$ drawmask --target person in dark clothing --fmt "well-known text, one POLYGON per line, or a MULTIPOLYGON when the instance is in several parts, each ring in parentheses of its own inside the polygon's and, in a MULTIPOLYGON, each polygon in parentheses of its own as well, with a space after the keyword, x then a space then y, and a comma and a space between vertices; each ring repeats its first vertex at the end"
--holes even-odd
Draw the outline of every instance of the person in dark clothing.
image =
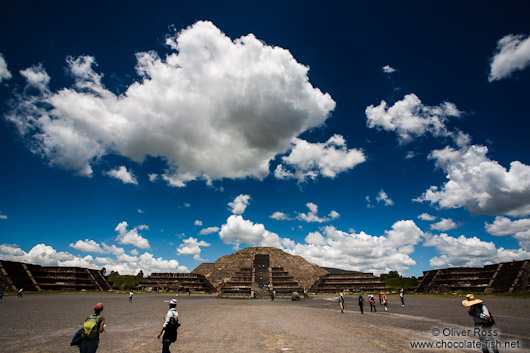
POLYGON ((364 300, 362 296, 363 295, 359 295, 358 299, 359 303, 359 305, 361 313, 362 314, 364 313, 363 309, 364 305, 364 300))
POLYGON ((476 299, 473 294, 468 294, 462 302, 463 306, 469 307, 468 311, 469 315, 473 317, 475 329, 474 333, 479 336, 480 341, 483 353, 489 353, 489 347, 492 347, 493 353, 499 353, 494 340, 491 340, 495 337, 492 333, 492 327, 495 323, 491 314, 481 299, 476 299))

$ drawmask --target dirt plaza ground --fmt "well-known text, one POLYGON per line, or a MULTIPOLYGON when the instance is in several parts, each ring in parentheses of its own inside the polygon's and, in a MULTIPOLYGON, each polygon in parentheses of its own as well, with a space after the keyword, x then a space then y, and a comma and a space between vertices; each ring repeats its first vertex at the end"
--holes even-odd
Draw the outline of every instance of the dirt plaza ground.
MULTIPOLYGON (((461 304, 462 298, 435 297, 412 295, 406 297, 406 306, 402 307, 397 296, 389 296, 389 311, 385 313, 381 306, 377 305, 377 313, 371 313, 369 305, 365 305, 365 313, 361 316, 355 296, 346 296, 346 310, 343 315, 338 308, 337 296, 311 296, 299 302, 283 299, 270 300, 226 299, 203 295, 181 296, 177 307, 182 325, 177 342, 171 346, 172 352, 335 352, 339 353, 362 352, 442 352, 449 351, 480 352, 480 349, 465 348, 464 343, 478 342, 477 337, 461 335, 473 331, 472 321, 461 304), (439 342, 432 348, 411 348, 414 342, 439 342), (448 349, 452 343, 457 341, 458 349, 448 349)), ((62 294, 26 295, 22 298, 7 296, 0 305, 0 351, 5 353, 18 352, 30 353, 37 352, 70 353, 79 351, 70 345, 70 339, 97 302, 102 302, 106 305, 103 314, 108 325, 102 336, 98 353, 110 352, 114 353, 161 352, 161 343, 157 336, 168 308, 168 300, 174 298, 174 294, 136 294, 132 303, 128 302, 128 294, 106 293, 62 294)), ((495 316, 497 334, 495 338, 501 345, 501 352, 530 352, 530 299, 486 297, 485 303, 495 316)))

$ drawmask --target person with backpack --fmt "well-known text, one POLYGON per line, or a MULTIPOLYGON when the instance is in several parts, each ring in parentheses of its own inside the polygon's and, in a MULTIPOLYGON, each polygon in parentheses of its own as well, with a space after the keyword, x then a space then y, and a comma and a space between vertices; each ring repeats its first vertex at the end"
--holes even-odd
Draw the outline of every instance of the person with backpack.
POLYGON ((496 324, 492 315, 483 303, 483 300, 478 299, 477 300, 473 294, 467 294, 465 300, 462 301, 463 306, 470 307, 468 310, 468 314, 473 317, 475 329, 474 334, 479 336, 480 341, 483 353, 489 353, 489 347, 492 347, 494 353, 499 353, 494 341, 490 342, 495 336, 492 332, 492 326, 496 324))
POLYGON ((341 292, 339 296, 338 303, 339 301, 339 306, 342 314, 343 312, 344 314, 344 302, 345 302, 343 293, 341 292))
POLYGON ((162 353, 170 353, 169 348, 171 344, 177 340, 177 330, 180 325, 178 322, 178 313, 176 310, 177 302, 176 298, 169 301, 169 309, 166 315, 163 327, 158 335, 159 339, 163 333, 162 344, 162 353))
POLYGON ((104 331, 105 322, 105 318, 100 314, 103 310, 104 305, 101 303, 97 303, 94 308, 94 313, 86 318, 84 322, 83 327, 82 340, 79 346, 80 353, 95 353, 98 347, 100 334, 104 331))
POLYGON ((373 295, 369 295, 368 298, 368 299, 370 306, 370 310, 372 313, 372 311, 376 312, 375 299, 373 295))

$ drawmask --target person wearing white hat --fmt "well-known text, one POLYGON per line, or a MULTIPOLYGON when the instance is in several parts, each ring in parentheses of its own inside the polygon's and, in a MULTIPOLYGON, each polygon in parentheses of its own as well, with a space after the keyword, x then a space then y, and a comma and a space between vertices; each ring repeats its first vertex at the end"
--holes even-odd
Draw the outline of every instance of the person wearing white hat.
POLYGON ((473 294, 467 294, 466 299, 462 301, 463 306, 469 307, 468 311, 469 315, 473 317, 475 328, 475 334, 478 334, 481 344, 483 353, 489 353, 489 347, 492 347, 494 353, 499 353, 498 349, 496 348, 495 341, 490 341, 491 338, 495 337, 491 329, 495 323, 491 314, 481 299, 476 299, 473 294))
POLYGON ((177 301, 176 299, 171 299, 169 303, 169 309, 166 315, 163 327, 158 335, 158 339, 163 333, 162 344, 162 353, 170 353, 169 347, 171 343, 176 341, 177 337, 177 330, 179 325, 178 322, 178 312, 176 311, 177 301))
POLYGON ((339 306, 342 314, 343 312, 344 314, 344 296, 342 292, 341 292, 339 296, 338 303, 339 301, 339 306))

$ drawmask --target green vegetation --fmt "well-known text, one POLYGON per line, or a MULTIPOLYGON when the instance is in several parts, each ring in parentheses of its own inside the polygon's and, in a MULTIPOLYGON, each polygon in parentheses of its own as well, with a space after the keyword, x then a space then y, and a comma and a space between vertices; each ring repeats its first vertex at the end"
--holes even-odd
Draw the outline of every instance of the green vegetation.
POLYGON ((143 281, 143 272, 141 271, 137 276, 131 275, 121 275, 117 272, 112 271, 108 277, 107 280, 113 289, 122 290, 130 290, 132 289, 143 281))
POLYGON ((399 291, 402 287, 406 291, 413 291, 416 287, 418 281, 416 277, 401 277, 397 271, 391 271, 387 274, 381 274, 380 279, 385 285, 393 290, 399 291))

